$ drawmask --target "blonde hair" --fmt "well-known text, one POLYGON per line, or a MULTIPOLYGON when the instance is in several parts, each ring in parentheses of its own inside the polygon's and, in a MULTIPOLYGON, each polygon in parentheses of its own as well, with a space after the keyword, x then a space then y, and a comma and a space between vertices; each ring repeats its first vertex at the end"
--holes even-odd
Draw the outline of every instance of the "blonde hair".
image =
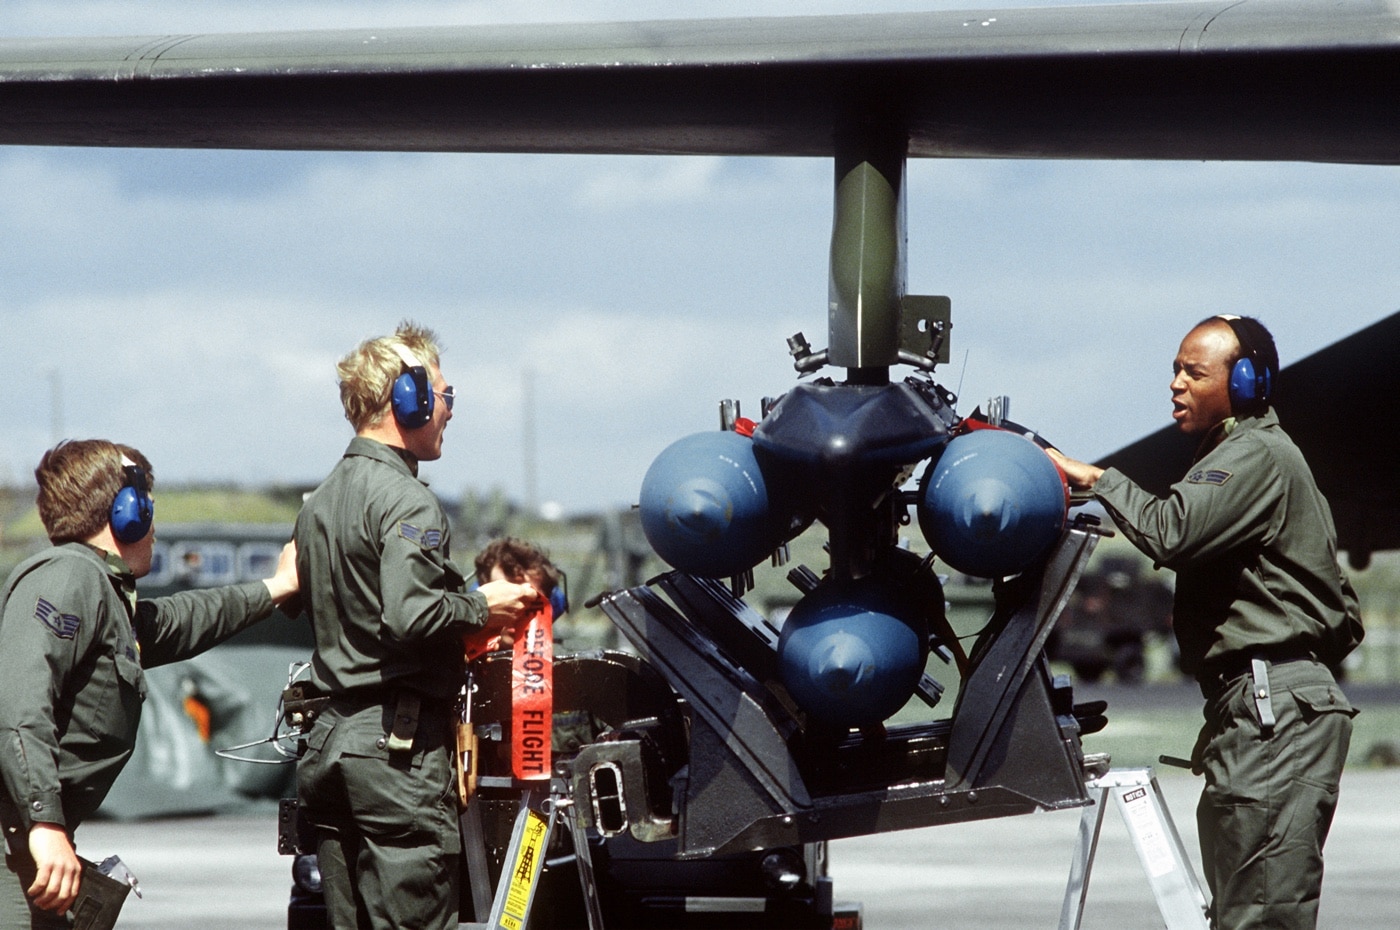
POLYGON ((338 362, 337 369, 341 401, 346 418, 358 432, 368 427, 378 426, 389 413, 393 382, 408 368, 397 348, 406 348, 422 365, 436 368, 439 364, 440 352, 437 335, 430 330, 408 321, 403 321, 393 335, 366 340, 338 362))
POLYGON ((89 540, 110 521, 112 503, 125 481, 122 458, 127 458, 145 471, 149 482, 153 482, 153 473, 149 461, 137 449, 105 440, 66 440, 45 453, 34 473, 39 488, 36 500, 41 520, 52 543, 89 540))

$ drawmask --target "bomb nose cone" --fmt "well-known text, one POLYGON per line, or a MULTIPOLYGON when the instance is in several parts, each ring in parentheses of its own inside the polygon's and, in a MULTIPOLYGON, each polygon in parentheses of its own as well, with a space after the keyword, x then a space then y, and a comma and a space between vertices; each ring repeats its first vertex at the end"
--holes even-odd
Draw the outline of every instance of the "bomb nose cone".
POLYGON ((1023 571, 1051 545, 1063 529, 1067 512, 1067 491, 1058 470, 1044 451, 1020 434, 998 430, 978 430, 953 438, 925 473, 920 490, 918 514, 920 528, 933 551, 954 569, 977 577, 1002 577, 1023 571))
POLYGON ((868 643, 848 633, 838 632, 829 636, 812 654, 808 664, 810 677, 824 690, 835 697, 855 691, 873 675, 875 664, 875 657, 868 643))
POLYGON ((902 595, 894 581, 870 577, 854 581, 825 581, 795 605, 781 629, 779 644, 779 674, 784 687, 813 722, 834 727, 864 727, 880 723, 900 709, 916 689, 928 652, 927 619, 919 608, 902 595))
POLYGON ((672 518, 677 529, 699 540, 716 538, 733 517, 733 506, 721 488, 713 482, 702 479, 697 479, 680 486, 673 495, 670 509, 672 518))
POLYGON ((653 462, 644 478, 640 498, 640 513, 643 530, 650 545, 668 564, 687 573, 709 577, 726 577, 744 572, 766 556, 781 543, 790 521, 770 501, 767 482, 755 456, 752 439, 732 432, 717 431, 690 435, 670 444, 653 462))
POLYGON ((1011 525, 1016 517, 1012 506, 1013 492, 1001 481, 983 480, 976 483, 963 508, 962 521, 972 537, 985 542, 993 541, 1011 525))

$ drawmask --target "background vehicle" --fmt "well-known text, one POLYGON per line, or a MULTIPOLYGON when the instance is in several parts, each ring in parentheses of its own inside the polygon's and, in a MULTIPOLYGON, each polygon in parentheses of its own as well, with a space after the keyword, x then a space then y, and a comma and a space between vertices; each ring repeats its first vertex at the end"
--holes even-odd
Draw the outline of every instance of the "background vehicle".
POLYGON ((1108 672, 1124 683, 1141 682, 1146 669, 1146 647, 1153 637, 1171 639, 1172 589, 1155 573, 1148 572, 1142 559, 1129 555, 1104 555, 1082 575, 1066 609, 1049 640, 1046 652, 1051 659, 1069 664, 1080 679, 1095 683, 1108 672))

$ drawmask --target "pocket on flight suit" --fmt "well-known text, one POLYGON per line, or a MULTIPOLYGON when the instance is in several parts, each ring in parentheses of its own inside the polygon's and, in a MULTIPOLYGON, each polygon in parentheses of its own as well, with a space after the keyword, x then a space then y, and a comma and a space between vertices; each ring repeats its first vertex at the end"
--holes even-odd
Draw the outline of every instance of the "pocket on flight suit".
POLYGON ((385 840, 402 840, 456 836, 450 755, 440 741, 425 740, 421 730, 408 753, 389 753, 387 733, 376 714, 363 714, 355 718, 353 729, 336 741, 337 763, 343 779, 351 814, 361 830, 385 840))
POLYGON ((302 740, 296 767, 296 787, 299 804, 314 824, 320 827, 330 827, 330 815, 335 806, 332 793, 326 784, 329 774, 326 757, 326 747, 336 728, 333 718, 323 713, 314 722, 311 729, 302 740))
POLYGON ((145 693, 144 674, 138 661, 117 652, 113 657, 115 674, 98 690, 80 689, 74 701, 73 720, 81 722, 81 726, 103 746, 113 746, 125 750, 130 750, 130 741, 134 738, 145 693))
POLYGON ((1252 691, 1250 679, 1246 676, 1232 682, 1213 699, 1207 709, 1206 720, 1193 755, 1206 775, 1205 796, 1219 807, 1252 803, 1262 796, 1262 787, 1255 779, 1258 768, 1253 762, 1260 752, 1268 753, 1252 691))
POLYGON ((1335 683, 1311 683, 1295 685, 1287 690, 1293 699, 1292 708, 1297 714, 1297 723, 1290 731, 1290 748, 1294 763, 1292 774, 1295 780, 1318 788, 1334 796, 1339 788, 1340 776, 1349 748, 1353 717, 1358 713, 1335 683))

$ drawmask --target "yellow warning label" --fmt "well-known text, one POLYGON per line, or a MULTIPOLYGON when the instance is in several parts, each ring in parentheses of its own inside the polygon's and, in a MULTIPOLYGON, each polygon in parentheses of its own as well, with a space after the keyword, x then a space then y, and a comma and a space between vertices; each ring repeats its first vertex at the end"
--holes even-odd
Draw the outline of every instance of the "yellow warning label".
POLYGON ((544 854, 543 848, 547 829, 547 820, 540 814, 530 809, 527 814, 527 820, 516 859, 511 872, 506 901, 498 924, 508 930, 522 930, 544 854))

